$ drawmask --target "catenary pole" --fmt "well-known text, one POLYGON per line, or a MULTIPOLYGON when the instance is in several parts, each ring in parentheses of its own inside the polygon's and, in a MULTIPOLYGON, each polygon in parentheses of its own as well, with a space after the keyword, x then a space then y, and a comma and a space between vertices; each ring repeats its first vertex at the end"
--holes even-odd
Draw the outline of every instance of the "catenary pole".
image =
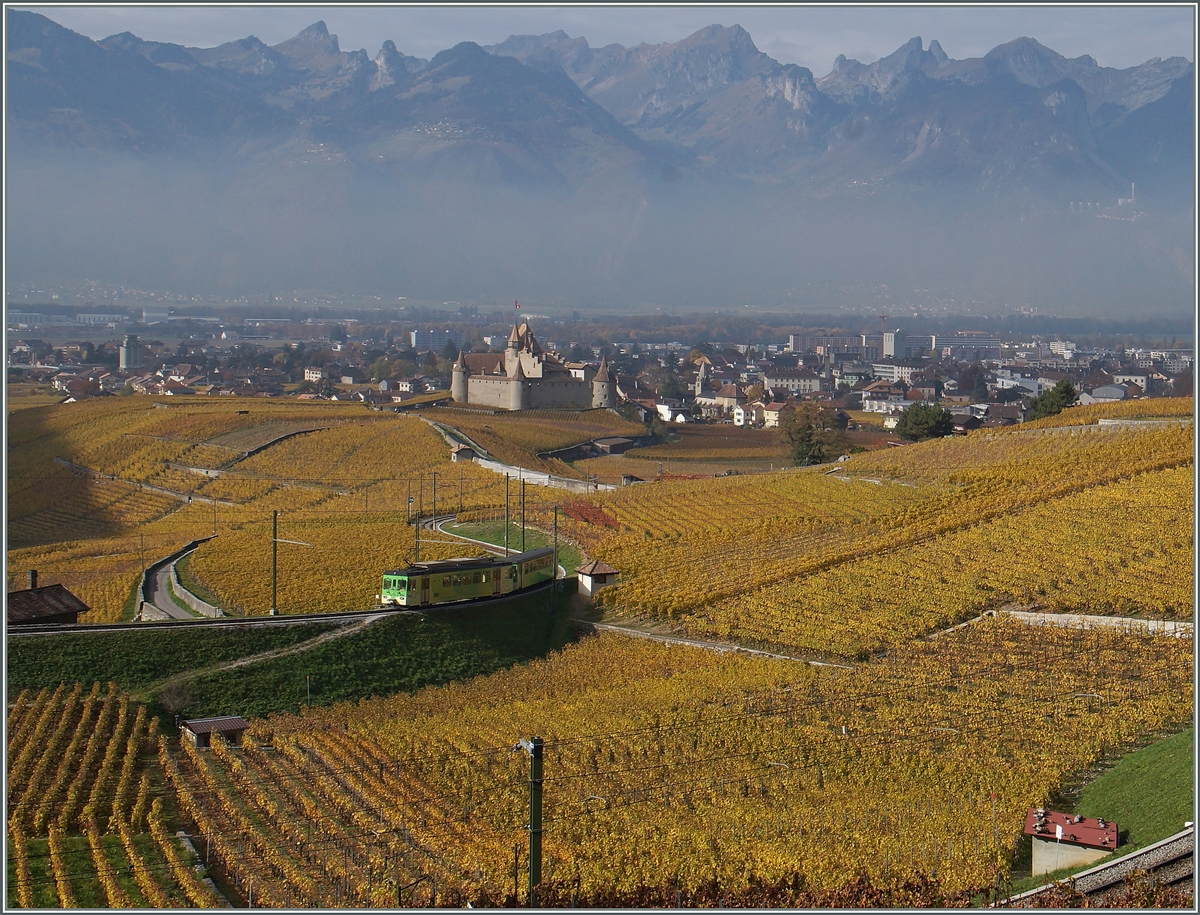
POLYGON ((277 529, 277 521, 278 511, 274 509, 272 513, 271 554, 271 604, 270 615, 277 615, 277 550, 278 546, 277 529))
POLYGON ((541 881, 542 837, 542 794, 543 772, 543 739, 535 736, 529 739, 520 739, 520 746, 530 754, 530 781, 529 840, 528 901, 529 907, 537 907, 537 888, 541 881))

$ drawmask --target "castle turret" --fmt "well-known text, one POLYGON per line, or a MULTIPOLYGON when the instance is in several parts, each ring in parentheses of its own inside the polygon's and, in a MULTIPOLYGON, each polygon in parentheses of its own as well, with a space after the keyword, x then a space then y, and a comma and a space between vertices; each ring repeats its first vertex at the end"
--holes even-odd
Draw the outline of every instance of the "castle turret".
POLYGON ((458 403, 466 403, 468 399, 468 380, 469 372, 461 349, 452 369, 451 392, 452 399, 458 403))
POLYGON ((509 410, 523 410, 528 408, 528 395, 526 378, 518 355, 514 371, 509 374, 509 410))
POLYGON ((602 357, 598 372, 592 382, 592 408, 611 408, 615 406, 616 400, 616 385, 610 374, 606 358, 602 357))

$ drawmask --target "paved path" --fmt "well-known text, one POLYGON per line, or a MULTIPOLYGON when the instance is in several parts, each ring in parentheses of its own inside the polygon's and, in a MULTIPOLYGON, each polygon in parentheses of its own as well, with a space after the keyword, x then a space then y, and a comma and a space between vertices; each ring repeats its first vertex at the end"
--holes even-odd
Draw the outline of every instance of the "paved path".
POLYGON ((149 602, 173 619, 195 619, 198 615, 185 606, 175 601, 171 593, 171 571, 174 564, 172 563, 164 566, 157 571, 155 575, 147 579, 147 598, 149 602))

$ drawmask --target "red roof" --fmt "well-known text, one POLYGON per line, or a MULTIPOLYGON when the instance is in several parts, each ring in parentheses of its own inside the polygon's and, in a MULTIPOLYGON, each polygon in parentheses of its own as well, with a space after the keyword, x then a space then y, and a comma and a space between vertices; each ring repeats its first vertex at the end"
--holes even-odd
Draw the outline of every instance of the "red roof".
POLYGON ((1045 810, 1041 808, 1029 808, 1024 833, 1044 840, 1059 841, 1090 847, 1113 850, 1117 847, 1118 827, 1116 822, 1045 810), (1061 838, 1057 832, 1061 826, 1061 838))

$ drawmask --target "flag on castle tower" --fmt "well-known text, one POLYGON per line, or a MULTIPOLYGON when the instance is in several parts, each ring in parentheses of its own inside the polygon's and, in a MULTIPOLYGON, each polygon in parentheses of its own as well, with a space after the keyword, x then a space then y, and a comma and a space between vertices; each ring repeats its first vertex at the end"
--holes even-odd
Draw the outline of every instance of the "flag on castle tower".
POLYGON ((517 301, 515 301, 515 309, 518 310, 519 310, 519 302, 517 301))

